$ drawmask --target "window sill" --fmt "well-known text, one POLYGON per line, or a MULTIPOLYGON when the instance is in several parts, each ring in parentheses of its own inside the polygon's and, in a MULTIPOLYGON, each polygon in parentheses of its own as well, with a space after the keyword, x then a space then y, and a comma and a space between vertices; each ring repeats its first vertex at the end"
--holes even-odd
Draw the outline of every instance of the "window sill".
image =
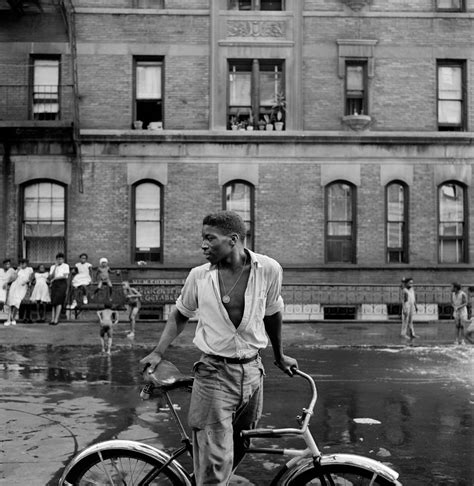
POLYGON ((359 131, 366 130, 371 126, 372 122, 372 118, 367 115, 347 115, 342 117, 342 125, 346 126, 355 131, 359 131))

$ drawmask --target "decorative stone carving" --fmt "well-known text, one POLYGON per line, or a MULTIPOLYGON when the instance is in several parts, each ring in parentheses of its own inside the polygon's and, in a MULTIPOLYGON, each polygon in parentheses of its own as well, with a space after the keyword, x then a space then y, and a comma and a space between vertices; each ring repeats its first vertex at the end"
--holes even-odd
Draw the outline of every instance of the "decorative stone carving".
POLYGON ((344 0, 344 3, 349 6, 352 10, 357 11, 359 11, 364 7, 370 3, 371 3, 371 0, 344 0))
POLYGON ((346 126, 355 131, 360 131, 368 129, 372 123, 371 117, 367 115, 347 115, 342 118, 342 123, 346 126))
POLYGON ((283 38, 286 34, 286 23, 282 21, 272 21, 250 20, 227 20, 227 33, 228 37, 264 37, 283 38))

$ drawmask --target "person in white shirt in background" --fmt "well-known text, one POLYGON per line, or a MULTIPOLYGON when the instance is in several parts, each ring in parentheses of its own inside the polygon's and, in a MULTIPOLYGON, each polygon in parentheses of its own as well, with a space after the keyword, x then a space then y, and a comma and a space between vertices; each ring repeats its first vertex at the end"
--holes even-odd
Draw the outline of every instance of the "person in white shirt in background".
POLYGON ((92 264, 86 260, 88 260, 88 256, 86 253, 82 253, 79 257, 80 261, 75 264, 75 274, 72 280, 73 294, 73 299, 71 309, 77 308, 77 304, 78 294, 81 299, 83 304, 88 304, 88 294, 87 287, 91 284, 92 280, 92 264))
POLYGON ((19 260, 19 266, 16 273, 16 278, 11 285, 8 293, 7 304, 9 307, 9 315, 8 319, 3 325, 16 325, 16 317, 21 304, 26 295, 29 286, 33 280, 34 272, 32 267, 28 266, 28 260, 23 258, 19 260))
POLYGON ((52 307, 52 317, 49 325, 58 325, 63 305, 64 305, 68 288, 68 280, 70 271, 70 267, 65 261, 65 254, 61 252, 56 255, 56 263, 51 266, 49 276, 51 301, 52 307))

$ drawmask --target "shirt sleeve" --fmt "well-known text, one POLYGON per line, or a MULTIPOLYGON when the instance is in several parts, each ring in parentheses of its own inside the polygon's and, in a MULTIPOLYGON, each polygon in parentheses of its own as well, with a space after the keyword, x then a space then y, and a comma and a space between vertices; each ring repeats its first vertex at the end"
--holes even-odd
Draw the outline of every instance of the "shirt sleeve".
POLYGON ((274 266, 269 273, 268 280, 268 288, 266 301, 265 316, 270 316, 284 310, 284 304, 283 299, 281 295, 282 281, 282 269, 280 265, 276 262, 274 262, 274 266))
POLYGON ((196 314, 198 307, 198 303, 197 282, 196 273, 193 268, 189 274, 187 278, 179 296, 176 302, 176 307, 179 312, 183 315, 188 318, 193 318, 196 314))

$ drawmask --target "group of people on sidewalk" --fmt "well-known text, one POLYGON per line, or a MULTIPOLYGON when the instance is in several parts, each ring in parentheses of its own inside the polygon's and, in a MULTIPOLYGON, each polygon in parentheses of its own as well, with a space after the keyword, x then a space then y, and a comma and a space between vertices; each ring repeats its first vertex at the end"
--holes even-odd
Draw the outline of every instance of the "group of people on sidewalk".
MULTIPOLYGON (((453 310, 453 316, 455 327, 455 344, 465 344, 465 339, 474 344, 474 324, 468 319, 468 301, 467 296, 458 282, 452 282, 451 302, 453 310)), ((419 337, 415 332, 413 322, 415 312, 418 310, 413 283, 413 278, 409 277, 402 279, 401 290, 402 318, 401 337, 405 339, 414 339, 419 337)))
MULTIPOLYGON (((42 323, 46 321, 47 306, 51 305, 51 316, 50 325, 58 325, 63 308, 68 303, 67 310, 73 310, 79 305, 78 301, 84 305, 89 304, 89 298, 94 300, 103 287, 107 288, 104 309, 98 310, 98 315, 100 327, 100 336, 103 352, 110 352, 112 341, 112 328, 114 323, 118 321, 118 314, 116 310, 111 317, 107 309, 112 309, 112 293, 113 285, 110 277, 112 270, 109 265, 107 258, 101 258, 95 276, 96 288, 90 297, 89 287, 93 282, 93 266, 88 260, 88 256, 85 252, 80 255, 79 260, 72 269, 65 261, 65 255, 61 252, 56 255, 55 263, 48 269, 41 263, 34 272, 27 259, 20 259, 16 271, 12 266, 10 259, 5 259, 0 270, 0 309, 7 313, 7 318, 3 326, 15 326, 21 307, 25 309, 23 322, 32 323, 29 305, 36 304, 36 322, 42 323)), ((130 324, 130 332, 126 335, 130 339, 134 339, 136 319, 141 305, 141 294, 135 289, 131 287, 128 281, 122 281, 121 285, 130 324)))

